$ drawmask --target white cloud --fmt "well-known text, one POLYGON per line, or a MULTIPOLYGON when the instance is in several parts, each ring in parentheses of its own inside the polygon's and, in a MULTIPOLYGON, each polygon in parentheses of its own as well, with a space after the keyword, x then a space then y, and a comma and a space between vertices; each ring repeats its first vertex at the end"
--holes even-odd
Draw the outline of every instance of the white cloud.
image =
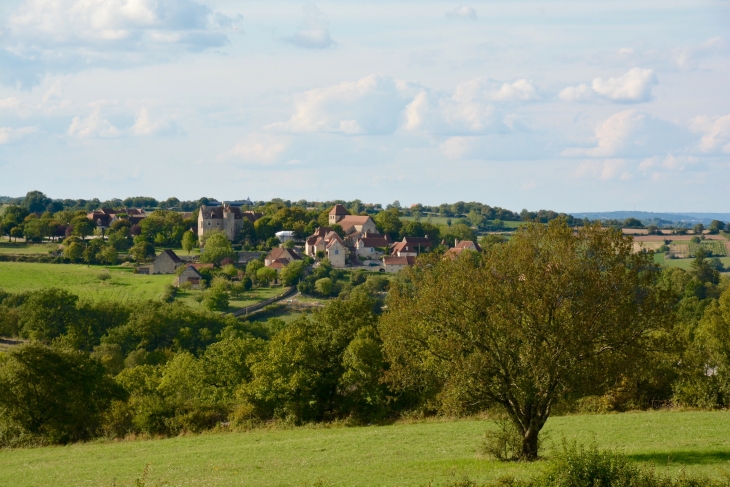
MULTIPOLYGON (((238 144, 231 150, 223 154, 219 155, 218 159, 223 160, 233 157, 242 159, 245 162, 257 162, 267 164, 275 162, 281 154, 287 150, 290 144, 289 138, 283 137, 273 136, 269 134, 250 134, 244 142, 238 144)), ((286 164, 294 164, 299 163, 290 161, 286 164)))
POLYGON ((633 178, 632 174, 626 170, 627 162, 622 159, 609 159, 602 161, 584 161, 579 164, 575 171, 573 177, 581 179, 597 179, 606 181, 618 179, 623 180, 629 180, 633 178))
POLYGON ((559 93, 559 98, 567 102, 576 102, 589 100, 593 97, 593 93, 589 87, 583 83, 579 85, 574 87, 567 87, 559 93))
POLYGON ((88 117, 82 118, 78 116, 73 118, 72 122, 68 130, 68 135, 79 138, 110 138, 122 136, 122 131, 115 127, 106 119, 101 116, 101 108, 97 106, 88 117))
POLYGON ((308 3, 303 6, 304 21, 302 29, 289 37, 285 37, 284 40, 300 47, 312 49, 323 49, 333 46, 334 42, 330 35, 329 28, 329 23, 326 15, 322 12, 312 3, 308 3))
POLYGON ((559 97, 564 101, 570 102, 585 101, 597 98, 601 98, 620 103, 637 103, 650 101, 652 97, 651 88, 659 82, 653 70, 634 67, 622 76, 605 80, 596 77, 589 88, 587 84, 583 83, 573 87, 567 87, 560 92, 559 97))
POLYGON ((5 144, 18 139, 24 136, 37 132, 37 127, 24 127, 18 128, 4 127, 0 127, 0 145, 5 144))
POLYGON ((714 56, 726 54, 729 47, 728 42, 719 37, 713 37, 699 45, 683 47, 673 50, 673 59, 677 67, 683 70, 695 69, 699 67, 701 60, 714 56))
POLYGON ((373 74, 354 82, 344 82, 338 85, 308 91, 298 97, 295 103, 295 112, 287 122, 273 124, 265 128, 301 133, 314 132, 337 133, 352 135, 357 134, 373 134, 392 133, 397 129, 400 114, 407 102, 405 84, 380 75, 373 74))
POLYGON ((452 10, 446 12, 445 17, 449 18, 477 20, 477 14, 474 8, 462 5, 452 10))
POLYGON ((605 81, 600 78, 593 79, 592 87, 595 92, 613 101, 622 102, 645 102, 651 100, 651 87, 658 83, 655 73, 652 69, 633 68, 624 75, 616 78, 611 78, 605 81))
POLYGON ((539 98, 536 88, 530 81, 521 79, 511 83, 502 83, 486 78, 480 78, 459 84, 453 94, 432 90, 419 85, 376 74, 372 74, 354 82, 344 82, 338 85, 307 91, 296 99, 294 113, 288 121, 271 124, 264 128, 299 133, 323 132, 350 135, 387 134, 396 132, 399 128, 407 132, 457 135, 499 133, 507 132, 513 121, 511 117, 505 117, 496 105, 503 103, 531 101, 539 98))
POLYGON ((694 131, 705 133, 699 142, 699 147, 702 152, 709 153, 717 152, 730 153, 730 115, 719 117, 697 116, 691 122, 691 126, 694 131))
POLYGON ((528 101, 539 98, 535 87, 531 82, 523 79, 510 83, 500 83, 488 78, 478 78, 458 85, 453 95, 449 96, 439 92, 424 90, 417 94, 405 110, 405 122, 403 127, 406 131, 451 134, 470 134, 502 132, 508 131, 505 118, 495 104, 499 102, 528 101))
POLYGON ((20 108, 21 104, 20 100, 14 97, 10 97, 5 99, 0 99, 0 109, 15 109, 20 108))
POLYGON ((686 132, 673 124, 657 119, 640 111, 630 109, 614 114, 596 127, 594 140, 598 143, 595 147, 585 148, 567 148, 560 154, 570 157, 594 157, 598 158, 619 157, 640 157, 644 155, 666 154, 676 149, 681 149, 689 141, 686 132))
POLYGON ((161 54, 179 51, 196 51, 224 45, 228 40, 222 29, 234 20, 214 11, 195 0, 24 0, 10 13, 2 30, 0 53, 7 68, 2 77, 6 83, 13 84, 19 81, 26 84, 37 83, 43 72, 50 70, 71 71, 96 65, 113 66, 141 63, 149 53, 158 61, 161 54))
POLYGON ((663 157, 657 156, 644 159, 638 164, 638 170, 644 173, 651 173, 655 174, 660 171, 663 172, 679 172, 691 167, 697 167, 700 161, 697 157, 691 156, 676 156, 671 154, 663 157))
POLYGON ((144 106, 139 112, 131 129, 131 134, 140 136, 161 135, 173 133, 175 130, 175 124, 166 120, 161 120, 153 121, 150 116, 148 109, 144 106))

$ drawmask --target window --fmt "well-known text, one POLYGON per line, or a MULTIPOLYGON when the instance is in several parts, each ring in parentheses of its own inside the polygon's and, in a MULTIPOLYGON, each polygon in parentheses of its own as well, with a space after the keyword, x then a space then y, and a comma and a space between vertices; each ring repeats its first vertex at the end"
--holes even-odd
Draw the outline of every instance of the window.
POLYGON ((370 248, 370 251, 371 253, 375 251, 374 250, 373 248, 370 248))
POLYGON ((209 227, 211 224, 210 220, 208 223, 209 227))
POLYGON ((336 255, 340 254, 339 253, 339 250, 335 250, 334 253, 336 255))

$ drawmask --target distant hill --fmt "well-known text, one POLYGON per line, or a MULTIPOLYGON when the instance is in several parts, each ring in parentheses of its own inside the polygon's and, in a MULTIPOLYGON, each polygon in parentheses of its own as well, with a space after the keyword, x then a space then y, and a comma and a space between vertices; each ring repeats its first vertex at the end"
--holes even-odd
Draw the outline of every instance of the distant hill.
POLYGON ((16 198, 4 196, 0 196, 0 204, 9 202, 10 201, 15 199, 16 198))
POLYGON ((667 213, 636 211, 613 211, 609 212, 570 212, 574 217, 583 218, 587 218, 591 220, 624 220, 628 218, 635 218, 642 221, 651 221, 662 220, 677 223, 694 224, 699 223, 708 224, 713 220, 719 220, 725 222, 730 221, 730 213, 698 213, 694 212, 680 213, 667 213))

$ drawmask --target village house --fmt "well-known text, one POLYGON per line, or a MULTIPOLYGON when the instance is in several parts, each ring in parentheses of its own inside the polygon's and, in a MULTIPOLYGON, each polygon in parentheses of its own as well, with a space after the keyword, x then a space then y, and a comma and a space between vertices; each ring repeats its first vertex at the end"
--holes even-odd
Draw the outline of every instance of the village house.
POLYGON ((276 262, 280 262, 284 265, 286 265, 293 261, 297 260, 301 260, 301 256, 293 249, 277 248, 273 248, 265 258, 264 263, 267 267, 276 262))
POLYGON ((179 287, 189 282, 192 289, 199 289, 202 277, 200 273, 196 269, 193 265, 188 265, 184 271, 174 279, 174 286, 179 287))
POLYGON ((334 267, 343 268, 346 264, 346 257, 350 250, 345 245, 344 240, 334 231, 329 227, 318 227, 313 235, 307 238, 305 242, 305 254, 311 257, 315 258, 318 252, 324 252, 326 258, 328 258, 334 267))
POLYGON ((409 266, 413 266, 415 264, 416 256, 387 256, 383 257, 383 267, 385 272, 392 273, 396 273, 409 266))
POLYGON ((455 257, 461 253, 466 250, 478 252, 481 252, 481 249, 479 245, 471 241, 459 241, 457 238, 455 241, 455 246, 446 251, 445 255, 455 257))
POLYGON ((355 242, 355 252, 358 258, 364 259, 379 258, 383 253, 383 249, 387 249, 391 245, 391 241, 388 235, 384 235, 366 232, 355 242))
POLYGON ((430 251, 432 245, 430 239, 427 237, 404 237, 402 241, 394 243, 390 247, 390 254, 396 256, 416 256, 421 254, 421 253, 430 251))
POLYGON ((87 218, 93 222, 100 230, 105 230, 110 227, 113 222, 125 215, 128 220, 134 225, 138 223, 147 216, 143 209, 124 208, 116 210, 111 208, 102 208, 97 210, 87 213, 87 218))
POLYGON ((184 262, 171 250, 167 249, 162 251, 159 255, 157 255, 153 263, 138 267, 136 271, 140 274, 174 274, 176 270, 184 262))

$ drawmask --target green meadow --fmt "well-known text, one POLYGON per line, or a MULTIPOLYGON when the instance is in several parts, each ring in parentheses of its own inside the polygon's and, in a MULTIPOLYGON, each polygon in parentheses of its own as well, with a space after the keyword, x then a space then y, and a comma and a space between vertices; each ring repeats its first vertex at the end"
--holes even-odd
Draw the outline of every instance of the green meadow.
POLYGON ((32 254, 47 254, 58 249, 59 244, 55 243, 40 243, 10 242, 4 241, 0 243, 0 254, 23 254, 27 255, 32 254))
MULTIPOLYGON (((677 259, 666 259, 663 253, 659 253, 654 256, 655 262, 661 265, 664 265, 672 267, 678 267, 687 270, 691 270, 691 263, 695 260, 691 258, 677 259)), ((718 257, 727 269, 730 269, 730 257, 718 257)))
MULTIPOLYGON (((133 486, 149 465, 144 485, 189 486, 299 486, 312 485, 361 486, 438 486, 464 477, 483 482, 506 475, 525 477, 536 473, 545 463, 501 463, 484 458, 479 451, 484 432, 495 425, 490 420, 432 421, 368 427, 303 427, 288 429, 261 429, 237 433, 215 433, 158 440, 102 442, 30 449, 7 450, 0 453, 0 485, 27 486, 133 486)), ((563 439, 614 450, 665 474, 679 475, 683 472, 718 477, 730 471, 730 412, 643 412, 618 414, 553 417, 547 422, 544 455, 548 460, 563 439)))
POLYGON ((109 299, 124 302, 136 300, 157 299, 163 294, 166 285, 171 284, 173 276, 165 275, 148 275, 134 274, 130 268, 116 267, 109 267, 110 279, 103 281, 98 278, 100 274, 105 273, 107 268, 102 266, 90 266, 75 264, 54 264, 11 262, 0 262, 0 288, 13 293, 36 290, 52 287, 58 287, 78 295, 81 299, 92 300, 105 300, 109 299))

